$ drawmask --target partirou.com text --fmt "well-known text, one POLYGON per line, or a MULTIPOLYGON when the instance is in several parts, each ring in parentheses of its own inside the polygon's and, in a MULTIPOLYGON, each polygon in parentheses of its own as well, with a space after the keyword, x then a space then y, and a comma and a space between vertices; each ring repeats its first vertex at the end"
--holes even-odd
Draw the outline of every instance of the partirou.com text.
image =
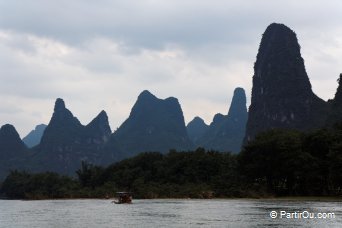
POLYGON ((271 211, 269 214, 269 216, 273 219, 277 219, 275 218, 282 219, 335 219, 335 213, 331 212, 318 212, 316 213, 304 210, 305 211, 297 211, 291 212, 283 210, 279 210, 281 211, 271 211))

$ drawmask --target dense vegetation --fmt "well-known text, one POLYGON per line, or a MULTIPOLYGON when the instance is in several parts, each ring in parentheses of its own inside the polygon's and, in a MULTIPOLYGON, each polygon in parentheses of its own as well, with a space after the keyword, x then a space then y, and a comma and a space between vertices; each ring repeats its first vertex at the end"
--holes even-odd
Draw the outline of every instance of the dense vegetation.
POLYGON ((7 198, 27 198, 31 199, 93 197, 113 197, 115 192, 125 190, 134 192, 136 198, 184 197, 199 198, 224 197, 300 196, 340 196, 342 192, 342 124, 330 129, 322 129, 307 133, 290 130, 273 130, 259 134, 253 141, 246 145, 239 155, 209 151, 200 148, 191 152, 181 152, 171 151, 165 155, 154 152, 144 153, 111 165, 105 168, 83 162, 81 167, 76 173, 77 179, 48 172, 44 173, 32 174, 22 171, 12 171, 2 184, 0 193, 7 198))
POLYGON ((342 195, 342 124, 331 129, 321 129, 306 134, 291 130, 273 130, 259 134, 253 142, 249 143, 239 155, 239 173, 243 174, 246 179, 244 182, 265 187, 268 193, 279 195, 342 195))

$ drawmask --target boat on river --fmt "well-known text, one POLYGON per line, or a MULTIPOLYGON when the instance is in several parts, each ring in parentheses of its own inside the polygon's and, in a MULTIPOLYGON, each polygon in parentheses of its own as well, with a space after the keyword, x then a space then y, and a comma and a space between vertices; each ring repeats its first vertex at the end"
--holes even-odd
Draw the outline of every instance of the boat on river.
POLYGON ((132 203, 132 193, 128 192, 116 192, 116 194, 117 200, 113 201, 113 203, 118 204, 128 204, 132 203))

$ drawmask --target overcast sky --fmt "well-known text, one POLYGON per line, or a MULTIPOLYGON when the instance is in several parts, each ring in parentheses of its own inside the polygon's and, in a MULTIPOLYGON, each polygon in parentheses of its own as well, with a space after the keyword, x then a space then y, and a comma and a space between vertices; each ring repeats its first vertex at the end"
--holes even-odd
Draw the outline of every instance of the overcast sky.
POLYGON ((140 92, 147 89, 160 98, 177 97, 182 107, 186 123, 196 116, 201 116, 209 125, 215 113, 227 114, 234 89, 242 86, 246 91, 249 103, 252 85, 253 67, 262 33, 271 22, 284 23, 296 32, 301 47, 301 51, 314 92, 324 100, 333 98, 337 87, 337 79, 342 69, 342 1, 338 0, 257 0, 142 0, 136 1, 124 0, 120 1, 110 0, 61 0, 57 1, 39 0, 0 0, 0 125, 7 123, 14 124, 22 138, 39 123, 48 123, 52 115, 55 98, 64 98, 67 107, 84 124, 88 124, 102 109, 107 112, 112 130, 116 130, 127 117, 140 92))

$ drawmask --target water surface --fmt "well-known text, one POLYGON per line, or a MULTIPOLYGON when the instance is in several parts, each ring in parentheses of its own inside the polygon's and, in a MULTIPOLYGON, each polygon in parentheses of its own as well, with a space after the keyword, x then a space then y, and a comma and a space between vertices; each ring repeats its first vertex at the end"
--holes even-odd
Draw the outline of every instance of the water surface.
POLYGON ((0 200, 0 227, 29 227, 33 228, 58 227, 72 227, 76 228, 91 227, 268 227, 297 227, 301 226, 310 227, 342 227, 342 207, 341 202, 319 201, 277 200, 234 200, 230 199, 220 200, 187 200, 169 199, 161 200, 134 200, 133 204, 112 204, 110 200, 53 200, 31 201, 9 200, 0 200), (317 219, 295 219, 279 218, 281 211, 292 212, 299 212, 306 211, 311 213, 328 212, 333 212, 335 218, 317 219), (269 216, 272 211, 277 211, 277 218, 273 219, 269 216))

